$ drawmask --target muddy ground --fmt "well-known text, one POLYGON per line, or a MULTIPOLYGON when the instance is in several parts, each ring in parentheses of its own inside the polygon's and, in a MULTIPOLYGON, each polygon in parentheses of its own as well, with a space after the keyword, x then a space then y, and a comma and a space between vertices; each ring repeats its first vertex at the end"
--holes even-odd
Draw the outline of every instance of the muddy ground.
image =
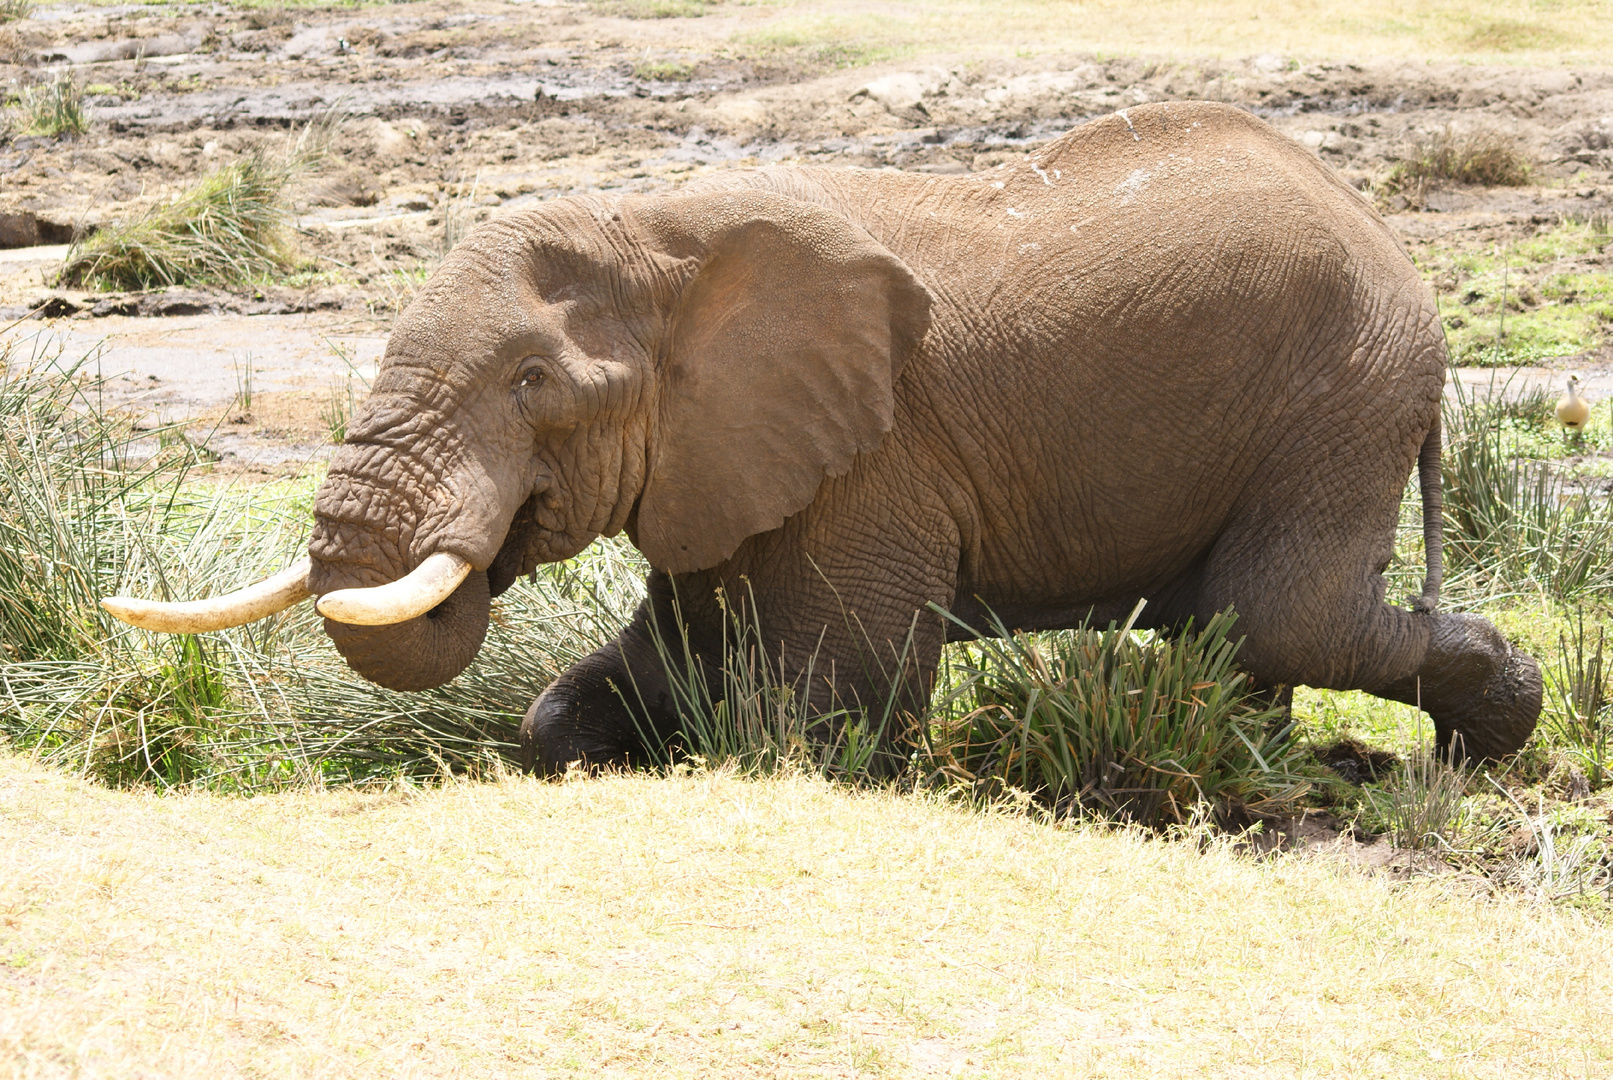
MULTIPOLYGON (((1043 56, 1024 59, 947 56, 868 66, 854 50, 764 34, 769 8, 738 4, 673 4, 700 17, 638 19, 612 14, 656 5, 429 0, 352 9, 46 5, 0 29, 0 82, 12 90, 68 73, 85 85, 92 125, 88 135, 50 139, 11 134, 0 149, 0 318, 27 351, 97 352, 112 398, 136 408, 146 424, 193 419, 227 472, 282 474, 321 456, 380 353, 390 320, 442 253, 448 234, 475 220, 566 193, 667 190, 711 170, 790 161, 961 174, 1018 158, 1072 126, 1140 102, 1206 98, 1238 103, 1273 123, 1377 200, 1414 255, 1495 249, 1571 221, 1605 221, 1613 203, 1613 70, 1533 70, 1401 61, 1298 62, 1268 54, 1239 59, 1043 56), (136 214, 240 155, 333 110, 344 117, 326 165, 297 189, 297 266, 283 280, 237 291, 190 289, 145 295, 94 295, 52 287, 70 234, 136 214), (1386 191, 1384 180, 1411 144, 1443 131, 1490 133, 1518 147, 1534 165, 1523 187, 1438 187, 1410 197, 1386 191)), ((1543 358, 1529 376, 1553 382, 1577 370, 1594 396, 1613 395, 1613 352, 1603 335, 1572 355, 1543 358)), ((1606 248, 1573 254, 1565 269, 1595 276, 1613 272, 1606 248)), ((1462 274, 1429 272, 1437 288, 1459 292, 1462 274)))

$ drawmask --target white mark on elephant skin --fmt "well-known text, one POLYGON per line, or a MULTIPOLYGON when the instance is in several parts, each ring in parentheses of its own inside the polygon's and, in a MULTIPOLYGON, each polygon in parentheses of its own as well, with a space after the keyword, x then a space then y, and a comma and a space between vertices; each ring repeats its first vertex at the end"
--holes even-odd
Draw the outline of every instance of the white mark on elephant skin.
POLYGON ((1035 172, 1046 186, 1053 186, 1052 181, 1045 170, 1043 170, 1040 166, 1033 163, 1031 166, 1033 172, 1035 172))
POLYGON ((1018 248, 1018 254, 1023 255, 1030 251, 1040 250, 1041 245, 1037 242, 1021 243, 1018 248))
POLYGON ((1118 110, 1117 115, 1122 119, 1133 136, 1134 141, 1140 141, 1140 136, 1136 131, 1130 120, 1125 110, 1118 110))
POLYGON ((1152 174, 1142 169, 1136 169, 1128 177, 1117 186, 1116 192, 1120 197, 1121 205, 1128 205, 1135 201, 1138 194, 1151 178, 1152 174))
POLYGON ((996 189, 1002 189, 1005 185, 1003 181, 994 181, 991 186, 996 189))
POLYGON ((1024 216, 1022 212, 1015 208, 1009 207, 1006 211, 1008 216, 1016 218, 1021 218, 1024 216))
POLYGON ((1059 169, 1055 168, 1053 171, 1054 179, 1061 179, 1061 173, 1059 169))
POLYGON ((1081 221, 1070 226, 1071 233, 1078 233, 1080 229, 1090 224, 1096 220, 1096 216, 1089 216, 1081 221))

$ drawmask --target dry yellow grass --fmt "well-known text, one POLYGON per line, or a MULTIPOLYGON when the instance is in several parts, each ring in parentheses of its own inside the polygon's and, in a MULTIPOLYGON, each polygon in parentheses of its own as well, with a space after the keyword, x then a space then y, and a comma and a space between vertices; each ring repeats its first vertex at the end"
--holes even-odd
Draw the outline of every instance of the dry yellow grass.
POLYGON ((1613 981, 1613 930, 1567 911, 1472 897, 1427 881, 1396 887, 1320 857, 1266 861, 1091 829, 1054 830, 1006 815, 974 814, 924 798, 849 794, 814 781, 628 777, 555 784, 519 780, 384 794, 308 793, 249 799, 116 793, 0 756, 0 1074, 31 1077, 444 1076, 1605 1076, 1613 1066, 1613 1033, 1606 1022, 1613 981))
POLYGON ((1551 3, 1496 3, 1485 0, 1357 0, 1347 3, 1312 0, 1234 0, 1223 4, 1198 0, 1084 0, 927 0, 922 4, 858 0, 776 0, 747 16, 769 24, 765 34, 843 45, 852 50, 896 50, 909 55, 936 52, 986 53, 1008 50, 1136 53, 1191 58, 1272 54, 1304 59, 1402 58, 1471 61, 1537 66, 1572 64, 1607 67, 1613 54, 1613 4, 1606 0, 1555 0, 1551 3))

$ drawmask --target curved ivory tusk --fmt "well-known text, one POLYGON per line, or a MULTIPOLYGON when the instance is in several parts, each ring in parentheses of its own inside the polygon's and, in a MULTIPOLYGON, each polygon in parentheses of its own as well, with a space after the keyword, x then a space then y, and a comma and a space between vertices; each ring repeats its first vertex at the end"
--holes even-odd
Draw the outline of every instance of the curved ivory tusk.
POLYGON ((316 603, 317 610, 326 617, 338 622, 354 625, 390 625, 403 622, 426 613, 450 596, 471 572, 471 564, 460 556, 441 552, 429 556, 414 570, 403 578, 382 586, 343 589, 324 594, 316 603))
POLYGON ((120 596, 101 600, 103 608, 120 620, 143 629, 166 633, 198 633, 234 627, 258 620, 286 609, 312 595, 306 586, 311 566, 310 559, 305 556, 270 578, 228 594, 204 600, 183 602, 160 602, 120 596))

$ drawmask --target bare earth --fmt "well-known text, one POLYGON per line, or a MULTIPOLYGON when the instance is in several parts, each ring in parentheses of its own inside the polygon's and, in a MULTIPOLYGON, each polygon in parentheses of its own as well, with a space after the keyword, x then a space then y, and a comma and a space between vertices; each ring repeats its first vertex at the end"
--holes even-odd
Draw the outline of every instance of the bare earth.
MULTIPOLYGON (((364 387, 393 316, 442 252, 446 218, 466 222, 575 192, 666 190, 716 168, 794 161, 963 173, 1015 159, 1078 123, 1142 102, 1208 97, 1243 104, 1310 148, 1362 189, 1381 179, 1414 136, 1481 128, 1510 138, 1538 164, 1530 187, 1435 190, 1419 210, 1393 198, 1384 207, 1411 250, 1494 246, 1613 207, 1613 71, 1406 59, 1303 61, 1270 54, 1220 58, 929 53, 869 65, 854 46, 782 26, 769 6, 683 4, 703 17, 630 19, 607 13, 655 5, 433 1, 349 10, 51 5, 0 29, 1 78, 24 84, 69 67, 90 92, 92 132, 77 138, 18 137, 0 146, 0 221, 33 222, 39 240, 136 214, 239 154, 334 108, 346 114, 333 161, 299 190, 297 240, 303 263, 285 284, 234 292, 191 290, 144 296, 90 295, 51 289, 63 244, 0 249, 0 317, 37 352, 60 346, 73 358, 93 347, 104 374, 127 374, 106 391, 151 423, 198 420, 193 436, 223 454, 222 470, 284 474, 327 452, 334 418, 364 387), (249 370, 253 405, 241 406, 249 370)), ((1572 369, 1596 398, 1613 392, 1613 353, 1605 344, 1524 374, 1551 383, 1572 369)))

